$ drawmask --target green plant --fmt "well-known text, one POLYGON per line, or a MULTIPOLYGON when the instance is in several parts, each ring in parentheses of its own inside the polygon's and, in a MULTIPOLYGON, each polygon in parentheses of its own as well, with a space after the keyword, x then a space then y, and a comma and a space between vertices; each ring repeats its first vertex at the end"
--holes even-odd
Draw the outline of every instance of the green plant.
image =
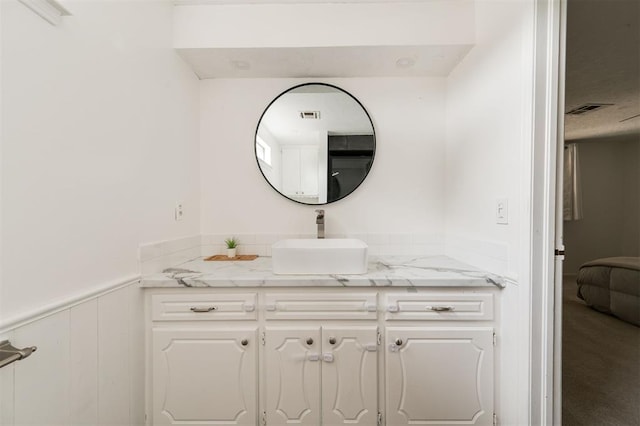
POLYGON ((236 237, 233 237, 225 239, 225 243, 228 249, 231 249, 236 248, 239 242, 234 238, 236 237))

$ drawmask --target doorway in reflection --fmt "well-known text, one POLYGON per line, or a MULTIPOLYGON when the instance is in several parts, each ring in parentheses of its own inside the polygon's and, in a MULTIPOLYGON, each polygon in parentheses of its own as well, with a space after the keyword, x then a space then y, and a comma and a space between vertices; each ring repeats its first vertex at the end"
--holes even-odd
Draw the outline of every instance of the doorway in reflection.
POLYGON ((328 137, 328 142, 327 193, 327 203, 338 200, 349 194, 361 184, 368 173, 371 167, 374 155, 375 143, 373 135, 336 135, 330 134, 328 137))

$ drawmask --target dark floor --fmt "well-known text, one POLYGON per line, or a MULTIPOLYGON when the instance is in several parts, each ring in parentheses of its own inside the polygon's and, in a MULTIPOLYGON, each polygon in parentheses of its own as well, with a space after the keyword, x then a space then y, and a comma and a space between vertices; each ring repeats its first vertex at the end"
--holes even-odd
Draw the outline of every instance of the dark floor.
POLYGON ((575 281, 565 280, 564 285, 563 316, 563 417, 563 426, 640 426, 640 328, 611 316, 590 309, 576 295, 577 287, 575 281))

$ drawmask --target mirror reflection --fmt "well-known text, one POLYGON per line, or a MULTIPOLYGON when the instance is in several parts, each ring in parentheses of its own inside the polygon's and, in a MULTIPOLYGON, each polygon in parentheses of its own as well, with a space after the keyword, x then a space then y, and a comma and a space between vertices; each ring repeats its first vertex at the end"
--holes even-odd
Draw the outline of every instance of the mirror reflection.
POLYGON ((321 83, 308 83, 293 88, 279 95, 267 108, 259 121, 255 141, 255 153, 260 170, 271 186, 281 194, 294 201, 313 205, 330 203, 343 198, 355 190, 365 179, 372 165, 375 152, 375 135, 371 119, 363 107, 352 95, 337 87, 321 83))

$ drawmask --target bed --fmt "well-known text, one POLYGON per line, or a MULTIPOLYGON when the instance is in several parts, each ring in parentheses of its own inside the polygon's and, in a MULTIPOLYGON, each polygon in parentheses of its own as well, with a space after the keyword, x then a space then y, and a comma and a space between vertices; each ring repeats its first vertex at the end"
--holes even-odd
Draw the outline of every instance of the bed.
POLYGON ((594 260, 581 265, 577 276, 578 296, 585 301, 587 305, 599 311, 611 314, 627 322, 640 326, 640 257, 613 257, 594 260))

